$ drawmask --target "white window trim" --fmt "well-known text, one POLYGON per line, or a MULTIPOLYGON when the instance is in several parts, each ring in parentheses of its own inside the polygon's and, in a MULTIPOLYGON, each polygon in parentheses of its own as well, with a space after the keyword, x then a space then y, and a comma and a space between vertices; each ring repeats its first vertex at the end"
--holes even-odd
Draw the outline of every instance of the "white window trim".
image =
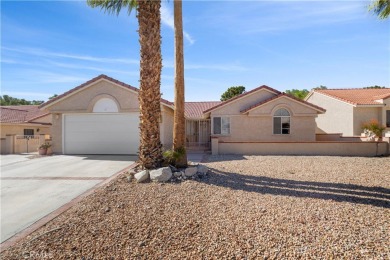
MULTIPOLYGON (((272 122, 272 133, 273 135, 282 136, 286 136, 291 135, 291 130, 292 120, 291 113, 287 108, 283 107, 280 107, 273 111, 272 122), (284 131, 279 131, 282 133, 275 133, 275 129, 274 118, 289 118, 289 122, 290 126, 289 127, 289 133, 287 134, 283 134, 282 132, 284 131), (287 110, 290 115, 288 116, 275 116, 275 114, 279 109, 283 109, 287 110)), ((283 130, 282 125, 281 123, 281 127, 280 130, 283 130)))
POLYGON ((229 136, 231 133, 231 122, 230 117, 226 116, 216 116, 212 117, 212 123, 211 121, 212 125, 212 135, 217 136, 229 136), (214 133, 214 118, 221 118, 221 133, 219 134, 214 133), (223 133, 222 128, 222 118, 224 118, 228 120, 229 122, 229 126, 228 133, 223 133))

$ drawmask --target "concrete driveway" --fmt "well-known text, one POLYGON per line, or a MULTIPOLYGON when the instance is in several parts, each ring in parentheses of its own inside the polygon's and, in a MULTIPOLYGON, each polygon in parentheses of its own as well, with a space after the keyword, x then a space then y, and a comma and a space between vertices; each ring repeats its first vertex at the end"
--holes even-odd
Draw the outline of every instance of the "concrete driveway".
POLYGON ((55 155, 57 156, 33 158, 31 155, 0 155, 1 179, 1 243, 18 233, 86 191, 118 172, 131 165, 138 158, 135 156, 86 155, 82 156, 55 155))

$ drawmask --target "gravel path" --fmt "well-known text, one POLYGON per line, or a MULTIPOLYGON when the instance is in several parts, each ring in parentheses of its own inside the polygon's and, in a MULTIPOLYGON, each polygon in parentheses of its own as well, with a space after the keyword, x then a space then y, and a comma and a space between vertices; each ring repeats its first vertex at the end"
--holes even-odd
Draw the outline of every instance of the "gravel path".
POLYGON ((176 184, 159 184, 153 183, 141 184, 129 183, 125 177, 121 176, 10 249, 1 254, 1 259, 180 259, 246 259, 269 258, 288 259, 305 258, 390 259, 390 158, 321 157, 273 156, 211 156, 206 164, 212 171, 208 178, 198 181, 190 180, 176 184))

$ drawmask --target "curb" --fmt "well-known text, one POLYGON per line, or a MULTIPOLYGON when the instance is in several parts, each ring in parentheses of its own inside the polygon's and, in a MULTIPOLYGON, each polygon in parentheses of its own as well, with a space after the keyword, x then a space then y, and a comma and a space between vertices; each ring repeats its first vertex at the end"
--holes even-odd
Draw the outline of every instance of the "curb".
POLYGON ((134 168, 139 164, 135 161, 134 163, 121 170, 114 174, 110 177, 97 184, 91 188, 87 190, 67 203, 58 208, 29 226, 23 230, 17 233, 2 243, 0 245, 0 253, 1 253, 9 248, 38 229, 57 217, 72 207, 76 204, 81 201, 86 197, 92 194, 96 189, 101 187, 107 184, 124 172, 130 169, 134 168))

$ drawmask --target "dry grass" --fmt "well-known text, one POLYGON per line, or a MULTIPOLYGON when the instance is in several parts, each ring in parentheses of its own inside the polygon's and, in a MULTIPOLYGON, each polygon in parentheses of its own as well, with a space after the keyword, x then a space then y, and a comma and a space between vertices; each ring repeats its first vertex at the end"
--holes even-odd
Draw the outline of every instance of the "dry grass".
POLYGON ((27 256, 33 259, 137 259, 152 259, 169 258, 174 259, 269 258, 357 258, 390 259, 390 158, 318 157, 267 156, 210 156, 208 166, 213 170, 208 178, 197 181, 191 180, 176 184, 140 184, 128 183, 124 175, 98 191, 12 248, 1 255, 2 259, 20 259, 27 256))

